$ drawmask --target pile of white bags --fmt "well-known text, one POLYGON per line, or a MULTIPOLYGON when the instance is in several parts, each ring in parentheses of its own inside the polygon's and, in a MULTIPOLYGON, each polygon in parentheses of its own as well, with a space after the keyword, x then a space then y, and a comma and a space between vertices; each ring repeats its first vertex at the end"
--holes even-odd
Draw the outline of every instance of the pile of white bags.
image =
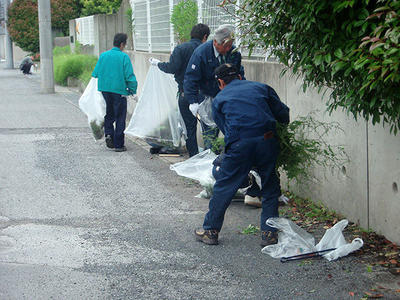
POLYGON ((102 93, 98 91, 98 79, 92 77, 84 92, 79 100, 79 106, 82 111, 87 115, 89 125, 92 130, 95 139, 97 140, 101 139, 104 135, 104 117, 106 113, 106 104, 104 99, 102 93))
POLYGON ((348 225, 348 220, 342 220, 326 231, 319 243, 315 246, 315 241, 313 236, 288 219, 282 218, 269 218, 267 221, 267 225, 279 229, 277 244, 267 246, 262 249, 262 253, 267 254, 274 258, 288 257, 296 255, 335 248, 337 249, 324 254, 323 256, 330 261, 335 260, 359 249, 363 246, 363 240, 360 238, 355 238, 351 243, 347 243, 343 235, 342 231, 348 225))
POLYGON ((163 72, 156 66, 151 65, 149 70, 139 99, 129 124, 125 131, 125 134, 145 139, 146 141, 159 142, 169 145, 180 146, 181 138, 186 132, 183 121, 179 112, 177 95, 178 87, 172 75, 163 72))

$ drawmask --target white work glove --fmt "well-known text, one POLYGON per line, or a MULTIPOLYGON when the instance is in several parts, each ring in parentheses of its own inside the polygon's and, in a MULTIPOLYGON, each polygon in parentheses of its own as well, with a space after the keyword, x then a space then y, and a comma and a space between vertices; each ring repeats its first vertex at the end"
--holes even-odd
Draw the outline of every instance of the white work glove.
POLYGON ((160 61, 161 60, 159 60, 155 58, 151 57, 149 60, 150 64, 156 66, 157 66, 160 61))
POLYGON ((189 109, 196 118, 197 114, 197 113, 199 109, 199 105, 198 103, 194 103, 189 105, 189 109))

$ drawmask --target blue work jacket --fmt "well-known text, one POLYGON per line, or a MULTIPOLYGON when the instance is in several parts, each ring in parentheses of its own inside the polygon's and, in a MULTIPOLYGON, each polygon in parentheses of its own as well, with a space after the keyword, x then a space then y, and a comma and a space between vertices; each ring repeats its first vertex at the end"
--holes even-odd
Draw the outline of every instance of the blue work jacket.
POLYGON ((135 94, 137 89, 137 81, 133 71, 131 60, 127 54, 121 51, 117 46, 101 54, 95 68, 92 73, 92 77, 98 78, 98 91, 110 92, 123 95, 135 94))
POLYGON ((195 49, 202 43, 199 39, 194 38, 189 41, 181 44, 175 47, 170 57, 169 62, 160 62, 158 65, 159 69, 166 73, 174 74, 175 81, 178 83, 178 88, 180 92, 183 92, 184 77, 187 65, 195 49))
POLYGON ((260 136, 269 131, 276 133, 276 122, 287 124, 289 123, 289 109, 285 104, 281 102, 276 92, 269 86, 258 82, 235 79, 226 86, 214 99, 212 105, 212 116, 219 129, 223 132, 226 147, 241 138, 260 136))
MULTIPOLYGON (((184 81, 184 89, 185 97, 189 103, 201 103, 205 96, 215 97, 219 91, 219 88, 215 77, 214 71, 220 64, 214 53, 213 42, 212 40, 203 44, 196 48, 191 57, 187 66, 184 81)), ((233 46, 229 52, 225 56, 225 62, 230 63, 236 66, 237 70, 239 70, 243 79, 244 77, 244 69, 241 65, 241 53, 233 46)))

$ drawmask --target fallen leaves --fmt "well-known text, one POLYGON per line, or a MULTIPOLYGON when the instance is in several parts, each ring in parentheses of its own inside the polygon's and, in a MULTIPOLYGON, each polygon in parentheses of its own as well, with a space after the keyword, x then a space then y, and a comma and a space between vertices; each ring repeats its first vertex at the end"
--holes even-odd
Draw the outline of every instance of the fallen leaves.
POLYGON ((396 275, 400 275, 400 268, 390 268, 389 271, 391 274, 396 275))
POLYGON ((382 294, 377 294, 368 292, 364 292, 364 294, 368 296, 368 298, 382 298, 385 296, 382 294))

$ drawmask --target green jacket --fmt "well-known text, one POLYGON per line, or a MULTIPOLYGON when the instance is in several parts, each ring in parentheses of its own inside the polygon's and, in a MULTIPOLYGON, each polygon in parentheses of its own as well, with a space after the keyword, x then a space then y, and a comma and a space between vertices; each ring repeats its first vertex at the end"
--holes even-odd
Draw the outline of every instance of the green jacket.
POLYGON ((101 54, 95 68, 92 73, 92 77, 98 78, 98 91, 111 92, 122 95, 136 94, 137 86, 137 81, 133 71, 132 65, 129 56, 125 53, 121 51, 117 46, 101 54))

